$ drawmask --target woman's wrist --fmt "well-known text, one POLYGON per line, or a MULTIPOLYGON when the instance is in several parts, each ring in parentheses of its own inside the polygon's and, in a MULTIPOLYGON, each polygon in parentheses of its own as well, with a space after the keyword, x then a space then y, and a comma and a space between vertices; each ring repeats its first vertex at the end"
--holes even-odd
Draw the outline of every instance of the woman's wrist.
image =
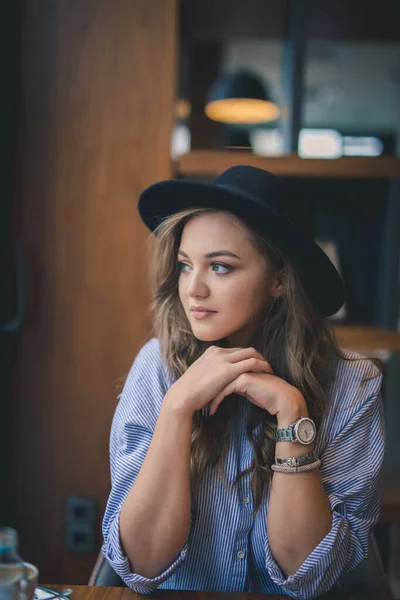
POLYGON ((306 402, 303 395, 299 392, 291 397, 282 402, 282 408, 278 411, 276 415, 277 419, 277 427, 280 428, 287 427, 292 424, 301 417, 308 417, 308 410, 306 402))
MULTIPOLYGON (((282 408, 277 414, 277 428, 285 428, 292 424, 301 417, 308 417, 309 415, 306 402, 303 395, 299 392, 282 404, 282 408)), ((275 456, 280 458, 299 457, 305 455, 313 450, 314 446, 313 444, 305 445, 298 442, 284 441, 280 441, 276 443, 275 450, 275 456)))
POLYGON ((179 396, 170 390, 165 396, 163 401, 162 410, 168 412, 169 416, 176 419, 180 420, 183 424, 187 422, 192 422, 193 414, 190 404, 187 399, 179 395, 179 396))

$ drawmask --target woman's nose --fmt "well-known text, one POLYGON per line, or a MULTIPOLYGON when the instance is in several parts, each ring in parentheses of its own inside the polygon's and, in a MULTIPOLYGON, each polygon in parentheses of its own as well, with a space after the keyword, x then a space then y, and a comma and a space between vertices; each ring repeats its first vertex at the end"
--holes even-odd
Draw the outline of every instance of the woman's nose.
POLYGON ((188 286, 188 295, 191 297, 195 297, 200 295, 203 296, 208 296, 208 287, 204 279, 204 276, 199 272, 196 273, 192 272, 188 286))

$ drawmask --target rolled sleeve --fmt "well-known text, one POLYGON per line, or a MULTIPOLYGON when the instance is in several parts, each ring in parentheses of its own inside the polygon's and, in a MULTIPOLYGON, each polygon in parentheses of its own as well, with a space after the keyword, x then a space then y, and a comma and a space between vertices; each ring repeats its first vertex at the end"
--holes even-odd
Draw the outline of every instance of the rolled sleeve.
POLYGON ((120 511, 136 479, 145 459, 151 443, 157 418, 166 390, 166 384, 163 378, 163 370, 156 341, 152 340, 142 348, 130 371, 113 418, 110 439, 111 490, 103 519, 102 529, 104 541, 102 549, 103 554, 114 570, 128 587, 141 594, 148 594, 155 590, 162 582, 169 578, 185 559, 188 543, 187 541, 175 561, 162 573, 152 580, 133 572, 127 556, 125 555, 120 536, 120 511))
POLYGON ((172 575, 183 562, 187 553, 188 543, 186 542, 175 561, 164 571, 156 577, 150 579, 131 571, 131 567, 129 561, 122 548, 119 531, 119 512, 113 520, 108 533, 107 540, 103 545, 102 552, 114 570, 121 578, 125 584, 136 592, 142 594, 149 594, 154 591, 157 587, 172 575))
POLYGON ((294 598, 312 598, 328 592, 340 578, 352 570, 367 556, 370 533, 379 518, 381 494, 380 476, 384 455, 385 435, 381 397, 377 395, 367 400, 329 445, 321 456, 321 477, 332 511, 332 525, 330 530, 295 573, 286 577, 275 560, 269 545, 267 532, 265 547, 267 568, 272 580, 283 589, 284 593, 294 598))

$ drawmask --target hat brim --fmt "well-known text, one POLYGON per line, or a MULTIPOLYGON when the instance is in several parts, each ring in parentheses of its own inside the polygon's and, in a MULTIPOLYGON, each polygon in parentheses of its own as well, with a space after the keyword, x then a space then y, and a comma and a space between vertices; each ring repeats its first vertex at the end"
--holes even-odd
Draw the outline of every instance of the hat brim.
POLYGON ((145 225, 152 231, 166 218, 182 210, 190 208, 215 208, 233 213, 276 244, 300 268, 304 286, 314 304, 325 317, 335 314, 343 305, 345 298, 344 284, 334 265, 316 242, 293 223, 270 207, 260 203, 250 195, 237 189, 222 185, 180 180, 168 180, 154 184, 144 190, 138 199, 138 211, 145 225))

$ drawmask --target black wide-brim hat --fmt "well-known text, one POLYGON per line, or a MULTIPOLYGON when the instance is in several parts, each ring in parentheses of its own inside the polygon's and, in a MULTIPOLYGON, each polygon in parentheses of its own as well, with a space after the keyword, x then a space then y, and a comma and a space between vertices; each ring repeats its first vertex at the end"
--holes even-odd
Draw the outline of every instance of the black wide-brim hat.
POLYGON ((247 223, 255 230, 277 245, 300 270, 304 287, 310 298, 322 316, 329 316, 337 312, 343 304, 345 299, 344 284, 337 270, 328 257, 314 240, 300 225, 298 216, 302 213, 301 200, 289 183, 264 170, 248 166, 234 166, 225 171, 211 184, 181 180, 169 180, 156 183, 145 189, 140 196, 138 202, 138 211, 145 225, 152 231, 166 218, 182 210, 190 208, 214 208, 231 212, 247 223))

